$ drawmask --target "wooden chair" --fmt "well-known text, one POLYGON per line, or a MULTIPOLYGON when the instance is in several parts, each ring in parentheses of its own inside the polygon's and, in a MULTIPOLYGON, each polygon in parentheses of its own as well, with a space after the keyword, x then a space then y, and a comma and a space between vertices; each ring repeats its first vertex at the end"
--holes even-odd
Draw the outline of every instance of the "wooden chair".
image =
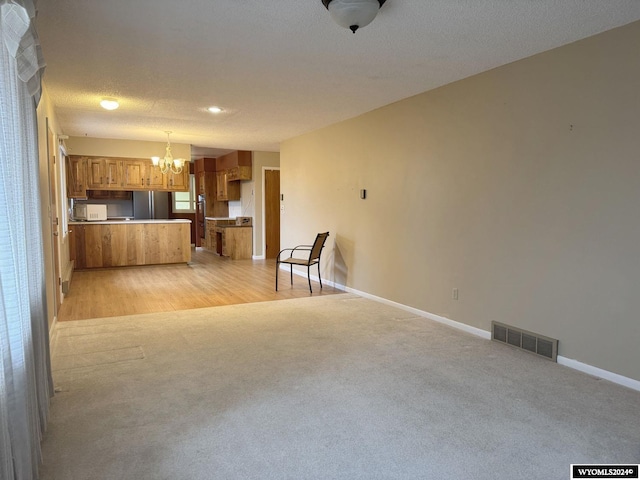
POLYGON ((310 292, 312 293, 312 289, 310 277, 310 267, 316 263, 318 266, 318 276, 321 289, 322 285, 320 271, 320 256, 327 238, 329 236, 329 232, 318 234, 313 245, 299 245, 293 248, 286 248, 280 251, 276 260, 276 292, 278 289, 278 274, 281 263, 289 264, 290 268, 291 284, 293 284, 293 265, 306 266, 310 292), (306 252, 310 252, 306 258, 297 258, 293 256, 297 252, 306 252), (285 251, 290 251, 289 257, 282 259, 281 256, 285 251))

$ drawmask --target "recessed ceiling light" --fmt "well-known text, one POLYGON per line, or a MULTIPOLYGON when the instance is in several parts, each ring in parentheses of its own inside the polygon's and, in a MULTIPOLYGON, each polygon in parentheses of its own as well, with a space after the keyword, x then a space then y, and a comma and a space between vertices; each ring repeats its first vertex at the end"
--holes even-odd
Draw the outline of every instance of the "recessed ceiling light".
POLYGON ((104 109, 109 110, 113 110, 118 109, 119 105, 118 101, 112 98, 105 98, 101 100, 100 104, 104 109))
POLYGON ((215 106, 213 106, 208 108, 208 111, 215 114, 221 113, 223 111, 222 108, 215 106))

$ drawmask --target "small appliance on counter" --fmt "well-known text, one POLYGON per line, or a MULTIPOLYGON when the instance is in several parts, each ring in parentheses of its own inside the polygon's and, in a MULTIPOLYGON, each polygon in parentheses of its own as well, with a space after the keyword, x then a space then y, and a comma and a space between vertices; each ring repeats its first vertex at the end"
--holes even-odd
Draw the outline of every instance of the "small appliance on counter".
POLYGON ((73 208, 73 216, 74 220, 97 221, 103 221, 107 220, 107 204, 75 204, 73 208))
POLYGON ((252 226, 252 217, 236 217, 236 226, 252 226))

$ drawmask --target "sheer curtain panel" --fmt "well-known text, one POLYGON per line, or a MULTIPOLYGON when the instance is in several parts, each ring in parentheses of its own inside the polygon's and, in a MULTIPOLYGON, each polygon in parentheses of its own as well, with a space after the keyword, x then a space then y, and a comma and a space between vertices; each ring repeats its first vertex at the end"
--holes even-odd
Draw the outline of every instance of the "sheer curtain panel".
POLYGON ((0 479, 31 480, 38 478, 38 466, 41 460, 40 441, 47 422, 49 401, 52 392, 45 294, 45 284, 40 204, 36 109, 40 96, 40 77, 44 65, 34 24, 35 12, 32 0, 0 0, 0 158, 3 164, 0 173, 0 479))

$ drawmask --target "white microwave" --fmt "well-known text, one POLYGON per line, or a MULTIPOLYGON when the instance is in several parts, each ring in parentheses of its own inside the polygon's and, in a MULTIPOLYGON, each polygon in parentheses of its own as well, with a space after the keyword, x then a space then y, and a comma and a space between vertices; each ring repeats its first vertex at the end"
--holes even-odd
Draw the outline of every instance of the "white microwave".
POLYGON ((74 205, 73 216, 75 220, 98 221, 102 221, 107 220, 107 204, 78 204, 74 205))

